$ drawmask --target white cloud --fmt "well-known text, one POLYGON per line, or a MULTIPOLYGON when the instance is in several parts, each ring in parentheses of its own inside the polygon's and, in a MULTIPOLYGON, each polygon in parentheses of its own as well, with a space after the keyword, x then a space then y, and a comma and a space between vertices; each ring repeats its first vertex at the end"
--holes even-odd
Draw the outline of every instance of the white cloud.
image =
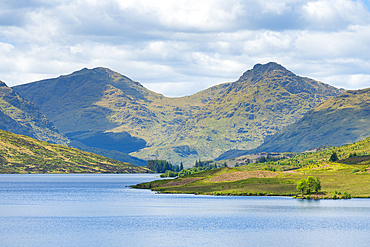
POLYGON ((163 0, 161 1, 117 1, 123 11, 131 13, 134 16, 146 17, 160 25, 164 28, 172 30, 178 30, 207 31, 205 32, 220 30, 227 28, 231 28, 234 24, 233 22, 241 13, 242 6, 239 3, 239 1, 232 0, 228 1, 206 0, 202 1, 196 0, 179 0, 175 1, 171 0, 163 0))
POLYGON ((353 89, 351 90, 369 88, 370 86, 370 75, 366 74, 354 74, 352 75, 342 75, 330 76, 325 78, 328 83, 334 84, 340 87, 347 89, 353 89))
POLYGON ((332 30, 335 28, 342 27, 347 25, 360 24, 365 24, 369 22, 369 15, 368 11, 363 3, 359 1, 356 2, 347 0, 320 0, 322 1, 308 2, 303 8, 303 13, 305 18, 307 22, 315 26, 316 29, 325 29, 332 30))
POLYGON ((364 2, 352 0, 322 0, 314 1, 292 0, 260 0, 256 1, 224 0, 163 0, 159 1, 137 0, 114 1, 78 0, 46 2, 37 0, 25 2, 9 1, 3 0, 0 4, 0 79, 11 85, 67 74, 85 67, 91 68, 101 66, 110 68, 144 84, 151 89, 170 96, 194 93, 213 85, 237 80, 240 75, 255 64, 276 61, 297 74, 317 79, 339 87, 352 88, 370 86, 368 78, 370 67, 370 13, 364 2))

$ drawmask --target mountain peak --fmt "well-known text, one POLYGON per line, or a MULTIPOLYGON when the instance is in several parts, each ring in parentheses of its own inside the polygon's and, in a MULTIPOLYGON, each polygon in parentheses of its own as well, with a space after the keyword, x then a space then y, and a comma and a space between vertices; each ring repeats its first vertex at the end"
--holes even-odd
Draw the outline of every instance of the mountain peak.
POLYGON ((97 67, 92 69, 84 68, 80 70, 75 71, 72 73, 68 75, 64 75, 67 76, 74 76, 81 75, 94 74, 98 74, 102 75, 107 74, 109 75, 114 74, 118 74, 118 73, 113 71, 108 68, 101 67, 97 67))
POLYGON ((266 64, 262 64, 256 63, 258 64, 254 65, 253 70, 257 71, 266 72, 275 70, 279 70, 288 71, 286 68, 279 64, 275 62, 270 62, 266 64))
MULTIPOLYGON (((84 68, 80 70, 74 71, 73 73, 66 75, 62 75, 58 78, 50 79, 53 80, 63 78, 70 78, 75 77, 90 78, 90 82, 93 82, 94 84, 103 83, 116 83, 121 84, 125 86, 136 87, 142 88, 143 86, 138 82, 132 80, 128 77, 121 74, 108 68, 102 67, 96 67, 92 69, 84 68)), ((77 81, 80 83, 84 83, 87 81, 78 79, 77 81)))
POLYGON ((259 64, 254 65, 253 69, 245 71, 243 74, 238 80, 239 81, 245 81, 253 77, 258 78, 265 77, 274 76, 277 74, 288 76, 295 76, 295 74, 288 70, 286 68, 279 64, 275 62, 270 62, 266 64, 259 64))

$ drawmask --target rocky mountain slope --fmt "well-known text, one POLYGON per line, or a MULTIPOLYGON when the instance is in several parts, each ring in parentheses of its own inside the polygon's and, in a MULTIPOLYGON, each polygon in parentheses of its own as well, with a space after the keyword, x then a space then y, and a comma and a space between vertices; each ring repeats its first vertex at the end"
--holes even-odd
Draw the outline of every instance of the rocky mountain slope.
POLYGON ((69 141, 64 135, 60 133, 50 120, 43 114, 32 104, 21 97, 3 82, 0 81, 0 129, 12 132, 14 133, 26 135, 34 138, 57 144, 68 145, 69 141))
POLYGON ((152 172, 146 168, 135 166, 128 163, 121 162, 103 157, 95 154, 81 151, 80 150, 59 145, 52 144, 34 139, 27 136, 17 135, 6 131, 0 130, 0 173, 135 173, 152 172))
POLYGON ((297 76, 277 63, 269 63, 264 65, 258 64, 246 72, 235 82, 218 85, 190 96, 178 98, 169 98, 146 89, 139 83, 106 68, 84 69, 68 75, 14 87, 15 91, 36 105, 46 116, 50 118, 61 131, 74 141, 78 141, 87 146, 92 145, 97 148, 110 149, 122 152, 128 152, 137 157, 144 159, 166 159, 175 163, 180 161, 193 163, 195 159, 212 159, 229 149, 252 149, 262 144, 264 140, 283 128, 299 119, 308 111, 320 103, 344 92, 344 91, 311 79, 297 76))
POLYGON ((221 159, 235 157, 243 154, 257 152, 301 152, 316 147, 325 145, 338 146, 363 140, 370 135, 370 88, 361 90, 349 91, 337 97, 324 102, 310 111, 300 120, 288 126, 274 135, 268 140, 256 149, 247 151, 240 151, 229 152, 221 157, 221 159))

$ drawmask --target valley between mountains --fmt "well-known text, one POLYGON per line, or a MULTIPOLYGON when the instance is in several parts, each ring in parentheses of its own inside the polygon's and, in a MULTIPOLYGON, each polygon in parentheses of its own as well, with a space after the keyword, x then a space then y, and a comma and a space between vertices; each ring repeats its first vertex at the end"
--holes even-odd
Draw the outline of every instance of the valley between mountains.
MULTIPOLYGON (((274 137, 292 124, 301 123, 318 109, 322 109, 336 101, 336 97, 342 95, 345 91, 312 79, 298 76, 277 63, 272 63, 258 64, 246 72, 236 81, 218 85, 192 95, 178 98, 169 98, 149 90, 127 77, 106 68, 85 69, 59 77, 16 86, 12 88, 19 96, 29 101, 56 126, 61 133, 70 140, 70 145, 87 151, 104 152, 106 156, 114 155, 118 159, 130 154, 137 161, 152 159, 164 159, 176 164, 182 162, 191 166, 197 159, 206 160, 214 159, 227 152, 240 152, 257 148, 262 144, 275 139, 282 139, 274 137)), ((331 144, 339 145, 359 140, 366 135, 360 125, 356 125, 358 136, 331 144)), ((306 145, 298 145, 299 149, 318 146, 319 142, 313 142, 311 147, 309 138, 306 145)), ((325 113, 317 124, 325 124, 325 113)), ((324 140, 331 134, 327 131, 322 134, 324 140)), ((341 104, 340 108, 345 108, 345 99, 341 104)), ((272 143, 268 149, 273 151, 272 143)), ((332 114, 333 120, 336 114, 332 114)))

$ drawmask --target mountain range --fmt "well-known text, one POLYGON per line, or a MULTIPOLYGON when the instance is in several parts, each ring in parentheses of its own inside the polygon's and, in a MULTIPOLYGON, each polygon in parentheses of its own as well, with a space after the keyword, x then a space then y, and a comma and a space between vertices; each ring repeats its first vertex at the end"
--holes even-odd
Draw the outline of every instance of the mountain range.
POLYGON ((127 153, 141 159, 165 159, 175 163, 184 162, 191 164, 197 159, 213 159, 231 149, 252 149, 256 148, 289 125, 297 121, 316 106, 345 92, 345 90, 336 88, 309 78, 297 76, 279 64, 271 62, 263 65, 259 63, 246 72, 235 82, 220 84, 190 96, 175 98, 169 98, 146 89, 141 84, 107 68, 83 69, 72 74, 13 87, 14 91, 33 104, 54 123, 57 128, 71 140, 71 145, 78 145, 101 150, 127 153))

